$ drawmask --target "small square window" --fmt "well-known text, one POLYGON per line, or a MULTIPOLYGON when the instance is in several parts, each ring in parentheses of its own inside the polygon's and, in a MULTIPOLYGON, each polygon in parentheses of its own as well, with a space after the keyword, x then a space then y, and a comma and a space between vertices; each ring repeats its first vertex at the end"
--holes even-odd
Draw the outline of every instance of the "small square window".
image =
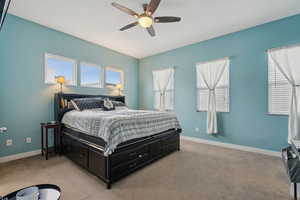
POLYGON ((105 81, 106 87, 116 87, 118 83, 119 84, 124 85, 124 74, 123 70, 116 68, 110 67, 106 67, 105 74, 105 81))
POLYGON ((64 76, 66 81, 66 85, 70 85, 75 86, 76 84, 76 61, 72 59, 50 54, 45 54, 45 83, 55 84, 56 82, 56 77, 59 76, 64 76))
POLYGON ((91 64, 82 62, 80 65, 80 84, 82 87, 86 87, 101 88, 102 86, 102 71, 100 66, 95 64, 91 64))

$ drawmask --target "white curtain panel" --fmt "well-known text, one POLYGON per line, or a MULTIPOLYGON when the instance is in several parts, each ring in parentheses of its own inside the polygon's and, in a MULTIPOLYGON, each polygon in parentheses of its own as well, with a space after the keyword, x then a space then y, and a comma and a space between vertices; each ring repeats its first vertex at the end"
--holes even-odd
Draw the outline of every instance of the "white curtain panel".
POLYGON ((269 61, 269 65, 275 65, 276 67, 288 81, 291 87, 291 91, 289 107, 289 111, 288 134, 288 141, 290 144, 292 139, 298 140, 300 139, 299 126, 299 96, 300 74, 300 46, 296 46, 292 47, 271 50, 268 51, 269 61))
POLYGON ((157 70, 153 71, 153 81, 154 101, 154 108, 158 110, 164 111, 165 110, 173 110, 174 104, 174 68, 166 68, 168 69, 157 70))
POLYGON ((207 88, 209 91, 208 99, 207 124, 207 133, 210 134, 214 134, 218 133, 217 119, 216 104, 216 87, 219 85, 224 85, 228 84, 228 77, 224 74, 228 74, 223 72, 230 69, 229 68, 229 58, 223 58, 223 59, 202 63, 198 63, 196 67, 197 71, 197 77, 199 77, 197 80, 197 88, 207 88))

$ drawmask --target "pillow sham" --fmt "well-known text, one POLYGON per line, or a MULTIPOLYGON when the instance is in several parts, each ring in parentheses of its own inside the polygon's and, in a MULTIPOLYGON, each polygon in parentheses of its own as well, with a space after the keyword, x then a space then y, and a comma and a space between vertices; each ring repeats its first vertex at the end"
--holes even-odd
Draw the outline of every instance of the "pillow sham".
POLYGON ((88 109, 103 108, 103 103, 104 103, 102 98, 79 98, 77 99, 72 99, 71 102, 75 109, 79 111, 85 110, 88 109))

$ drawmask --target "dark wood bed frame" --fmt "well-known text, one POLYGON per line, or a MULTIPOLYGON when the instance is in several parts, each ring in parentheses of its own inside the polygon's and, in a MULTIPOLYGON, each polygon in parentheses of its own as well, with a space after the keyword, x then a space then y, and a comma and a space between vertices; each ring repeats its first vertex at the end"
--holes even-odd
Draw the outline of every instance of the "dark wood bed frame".
MULTIPOLYGON (((155 135, 130 142, 117 148, 110 156, 103 156, 103 147, 97 144, 75 136, 70 133, 66 127, 62 126, 61 137, 61 150, 64 155, 104 181, 107 185, 107 189, 110 189, 112 183, 157 160, 173 152, 180 150, 180 129, 174 130, 176 129, 165 131, 155 135)), ((61 120, 61 116, 65 109, 61 105, 61 100, 69 101, 75 98, 98 97, 104 97, 123 102, 125 103, 125 96, 91 95, 73 94, 55 93, 54 107, 55 119, 59 121, 61 120)))

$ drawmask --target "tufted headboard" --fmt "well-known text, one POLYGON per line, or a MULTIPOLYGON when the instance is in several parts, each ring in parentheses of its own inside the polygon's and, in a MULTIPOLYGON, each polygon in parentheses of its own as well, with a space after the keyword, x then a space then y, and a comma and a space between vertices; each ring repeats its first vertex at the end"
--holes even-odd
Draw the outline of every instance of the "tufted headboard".
POLYGON ((60 93, 56 93, 54 96, 54 118, 56 121, 60 121, 63 115, 68 109, 63 106, 62 104, 66 104, 72 100, 73 99, 79 98, 98 97, 108 98, 115 101, 119 101, 125 103, 125 96, 117 96, 101 95, 97 95, 79 94, 72 94, 60 93))

